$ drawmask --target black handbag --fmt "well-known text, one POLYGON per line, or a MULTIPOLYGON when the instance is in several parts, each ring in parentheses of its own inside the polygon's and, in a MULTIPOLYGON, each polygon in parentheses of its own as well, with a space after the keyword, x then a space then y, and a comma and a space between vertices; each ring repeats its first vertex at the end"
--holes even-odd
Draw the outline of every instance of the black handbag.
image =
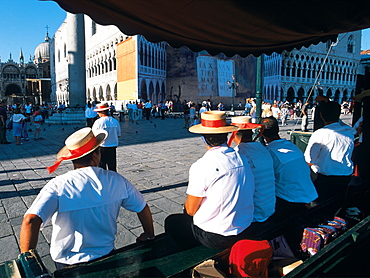
POLYGON ((6 127, 8 130, 12 130, 13 128, 13 123, 12 119, 10 119, 6 127))

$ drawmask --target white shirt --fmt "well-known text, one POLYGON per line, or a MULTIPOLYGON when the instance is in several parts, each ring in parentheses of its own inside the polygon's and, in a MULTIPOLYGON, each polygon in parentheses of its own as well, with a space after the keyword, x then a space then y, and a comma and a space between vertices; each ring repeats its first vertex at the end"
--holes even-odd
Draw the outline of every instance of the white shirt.
POLYGON ((234 148, 240 155, 247 158, 254 176, 255 189, 254 194, 254 209, 253 222, 262 222, 268 219, 275 211, 275 205, 276 201, 275 192, 275 178, 274 174, 273 161, 269 152, 260 142, 249 142, 247 143, 241 143, 234 148))
POLYGON ((199 111, 200 114, 207 111, 207 108, 203 106, 202 106, 199 111))
POLYGON ((32 106, 30 105, 26 105, 25 109, 27 114, 31 114, 32 108, 32 106))
POLYGON ((336 176, 347 176, 352 174, 353 170, 353 163, 351 158, 354 147, 354 135, 356 132, 353 128, 347 125, 342 125, 337 122, 325 126, 315 131, 311 136, 304 154, 306 162, 313 164, 311 168, 314 172, 329 176, 333 175, 336 176))
POLYGON ((269 151, 273 160, 275 176, 276 196, 289 202, 298 203, 309 203, 318 197, 316 190, 310 178, 310 170, 308 164, 305 162, 303 154, 297 146, 285 139, 278 139, 280 140, 275 140, 269 143, 266 147, 269 151))
POLYGON ((233 149, 225 146, 215 147, 207 151, 204 156, 194 163, 191 167, 189 173, 189 182, 187 190, 187 194, 197 197, 203 197, 202 203, 193 218, 194 224, 205 231, 227 236, 239 234, 249 226, 252 220, 253 214, 253 203, 254 181, 253 175, 247 160, 243 158, 233 149))
POLYGON ((95 121, 93 125, 92 130, 99 130, 103 129, 107 131, 108 135, 106 139, 102 144, 101 146, 104 147, 117 147, 118 145, 118 139, 121 135, 121 130, 119 122, 114 118, 109 116, 103 116, 105 117, 101 117, 95 121))
POLYGON ((22 114, 13 114, 12 117, 12 121, 15 123, 20 123, 21 121, 26 119, 26 117, 22 114))
POLYGON ((38 215, 42 220, 42 227, 46 226, 50 218, 53 226, 50 248, 50 253, 53 260, 60 263, 73 264, 92 260, 108 254, 114 247, 114 241, 117 228, 116 220, 121 206, 133 212, 141 212, 146 204, 141 194, 129 181, 117 173, 112 171, 104 170, 98 167, 88 167, 70 171, 55 178, 46 184, 26 213, 38 215))
MULTIPOLYGON (((363 116, 361 116, 357 121, 353 127, 355 130, 360 126, 361 122, 363 122, 363 116)), ((359 135, 359 139, 358 142, 362 143, 363 141, 363 133, 362 131, 359 135)), ((357 134, 357 131, 356 132, 357 134)))
POLYGON ((130 109, 134 110, 138 110, 137 104, 135 103, 131 104, 131 105, 130 109))
POLYGON ((93 111, 95 109, 91 107, 92 108, 87 108, 85 111, 85 117, 88 118, 93 118, 97 117, 97 112, 93 111))
POLYGON ((277 107, 272 106, 271 109, 273 116, 273 117, 278 118, 280 113, 281 113, 280 109, 277 107))

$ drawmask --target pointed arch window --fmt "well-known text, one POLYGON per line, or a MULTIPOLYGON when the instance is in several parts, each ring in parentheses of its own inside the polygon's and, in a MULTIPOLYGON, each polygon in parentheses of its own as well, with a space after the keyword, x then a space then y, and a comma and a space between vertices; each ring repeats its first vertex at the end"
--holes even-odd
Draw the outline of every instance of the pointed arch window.
POLYGON ((92 21, 91 29, 92 33, 92 35, 96 34, 96 22, 94 21, 92 21))
POLYGON ((326 50, 329 50, 332 42, 333 41, 329 40, 326 42, 326 50))
POLYGON ((348 37, 347 48, 347 52, 349 53, 353 53, 354 49, 354 42, 353 35, 350 35, 349 39, 348 37))

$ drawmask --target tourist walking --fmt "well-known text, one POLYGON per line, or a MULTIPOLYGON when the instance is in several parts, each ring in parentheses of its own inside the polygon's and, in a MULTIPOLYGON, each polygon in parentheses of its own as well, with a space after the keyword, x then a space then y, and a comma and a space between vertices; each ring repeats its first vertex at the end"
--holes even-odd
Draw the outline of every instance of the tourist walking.
POLYGON ((4 100, 0 100, 0 144, 9 144, 12 142, 8 142, 6 138, 7 124, 7 116, 6 107, 6 103, 4 100))
POLYGON ((16 108, 14 111, 14 114, 12 115, 10 120, 12 121, 13 125, 13 130, 12 128, 13 135, 15 139, 16 143, 16 145, 20 145, 24 143, 19 142, 21 141, 22 123, 27 118, 21 113, 20 108, 16 108))
POLYGON ((114 118, 109 115, 109 110, 110 108, 107 103, 103 104, 99 104, 94 111, 97 112, 100 118, 95 121, 92 130, 103 130, 107 131, 108 135, 106 139, 101 146, 101 160, 98 166, 104 169, 108 169, 117 172, 116 149, 119 143, 118 139, 121 135, 121 130, 119 122, 114 118))
POLYGON ((40 112, 40 108, 38 107, 37 106, 36 110, 33 115, 34 120, 33 120, 35 132, 34 130, 34 139, 36 140, 40 139, 40 135, 41 125, 43 119, 40 112))

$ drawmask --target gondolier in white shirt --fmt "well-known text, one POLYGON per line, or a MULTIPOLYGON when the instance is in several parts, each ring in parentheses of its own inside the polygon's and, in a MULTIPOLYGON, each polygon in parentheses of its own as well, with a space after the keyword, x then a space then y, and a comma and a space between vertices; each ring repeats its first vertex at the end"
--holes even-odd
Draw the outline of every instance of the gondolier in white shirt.
POLYGON ((50 246, 50 254, 58 269, 66 266, 94 260, 111 253, 114 249, 114 242, 117 229, 117 218, 121 207, 131 211, 136 212, 144 230, 142 234, 138 237, 136 241, 146 241, 154 238, 154 230, 151 212, 142 195, 130 182, 118 173, 97 167, 100 160, 100 147, 107 136, 107 132, 103 130, 92 131, 91 128, 86 127, 75 132, 66 139, 65 146, 59 151, 55 164, 47 169, 50 173, 54 172, 61 162, 71 160, 75 169, 54 178, 45 185, 25 215, 22 224, 20 236, 20 244, 21 252, 26 252, 37 247, 40 228, 44 228, 51 219, 53 227, 50 246))

